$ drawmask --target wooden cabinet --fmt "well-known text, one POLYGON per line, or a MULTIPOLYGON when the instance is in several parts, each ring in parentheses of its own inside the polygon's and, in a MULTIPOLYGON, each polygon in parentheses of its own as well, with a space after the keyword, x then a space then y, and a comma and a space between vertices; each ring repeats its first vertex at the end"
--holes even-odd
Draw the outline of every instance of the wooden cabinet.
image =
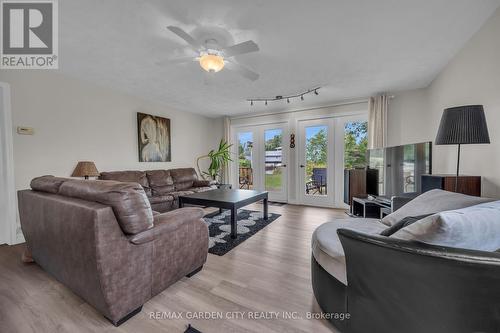
POLYGON ((366 198, 369 194, 374 195, 378 195, 378 189, 377 191, 378 181, 378 170, 374 169, 349 169, 351 170, 344 169, 344 203, 350 206, 352 205, 352 198, 355 197, 362 198, 366 198))
MULTIPOLYGON (((426 192, 433 189, 440 189, 452 192, 455 192, 455 190, 456 175, 422 175, 422 192, 426 192)), ((461 193, 468 195, 475 196, 481 196, 481 176, 458 176, 458 189, 456 192, 461 193)))

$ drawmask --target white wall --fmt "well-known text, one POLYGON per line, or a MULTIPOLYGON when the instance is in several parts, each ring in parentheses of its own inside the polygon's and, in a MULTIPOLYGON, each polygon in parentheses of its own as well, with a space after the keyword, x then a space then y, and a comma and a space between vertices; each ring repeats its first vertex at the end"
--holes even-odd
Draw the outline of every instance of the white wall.
POLYGON ((37 176, 48 174, 68 177, 80 159, 94 161, 99 171, 160 169, 194 166, 196 157, 205 153, 216 146, 222 135, 221 121, 189 113, 176 111, 163 106, 150 103, 138 98, 49 71, 0 71, 0 81, 9 83, 11 88, 13 127, 26 126, 33 127, 36 133, 32 136, 14 134, 14 157, 16 189, 28 188, 30 180, 37 176), (138 163, 138 148, 136 111, 171 118, 172 162, 158 163, 138 163))
MULTIPOLYGON (((391 145, 411 142, 435 140, 441 116, 444 108, 461 105, 472 104, 484 104, 491 141, 491 145, 463 145, 461 161, 461 174, 483 176, 483 195, 491 197, 500 198, 500 94, 500 10, 497 10, 481 29, 450 62, 437 77, 428 88, 421 90, 396 94, 396 98, 390 108, 389 115, 389 141, 391 145)), ((433 173, 455 173, 457 155, 456 146, 435 146, 433 153, 433 173)))

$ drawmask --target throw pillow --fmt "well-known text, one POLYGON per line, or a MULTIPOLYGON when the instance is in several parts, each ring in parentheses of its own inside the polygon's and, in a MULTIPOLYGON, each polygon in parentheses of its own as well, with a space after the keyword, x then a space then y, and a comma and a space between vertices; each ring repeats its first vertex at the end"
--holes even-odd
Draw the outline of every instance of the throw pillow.
POLYGON ((500 248, 500 201, 495 201, 461 209, 443 212, 425 218, 399 230, 390 237, 406 240, 414 240, 435 245, 493 252, 500 248))
POLYGON ((406 217, 401 220, 390 227, 381 232, 380 235, 385 236, 390 236, 395 233, 401 229, 410 225, 414 223, 431 215, 433 214, 424 214, 426 215, 416 216, 412 216, 406 217))
POLYGON ((433 214, 444 211, 458 209, 476 205, 485 202, 493 201, 493 199, 477 197, 435 189, 424 193, 420 195, 403 206, 399 209, 383 218, 382 223, 391 226, 404 218, 408 216, 417 216, 427 214, 433 214))

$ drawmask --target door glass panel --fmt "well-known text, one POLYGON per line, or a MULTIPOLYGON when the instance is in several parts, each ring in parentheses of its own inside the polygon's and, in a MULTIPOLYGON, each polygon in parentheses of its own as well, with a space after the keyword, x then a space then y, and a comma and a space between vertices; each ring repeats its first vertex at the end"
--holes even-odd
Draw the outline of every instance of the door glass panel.
POLYGON ((347 122, 344 128, 345 132, 344 139, 344 168, 349 170, 350 169, 363 168, 367 167, 367 146, 368 142, 367 133, 367 122, 363 121, 354 121, 352 122, 347 122))
POLYGON ((265 189, 269 191, 281 192, 283 185, 283 178, 282 165, 283 159, 282 152, 283 133, 282 129, 272 129, 268 130, 265 130, 264 134, 265 142, 265 189))
POLYGON ((239 179, 239 188, 244 189, 253 189, 254 186, 253 181, 253 174, 254 176, 253 167, 253 132, 242 132, 238 134, 238 147, 239 173, 238 171, 239 179))
POLYGON ((305 127, 305 185, 305 191, 306 195, 319 196, 327 195, 327 166, 328 144, 328 127, 325 125, 320 125, 314 126, 305 127))

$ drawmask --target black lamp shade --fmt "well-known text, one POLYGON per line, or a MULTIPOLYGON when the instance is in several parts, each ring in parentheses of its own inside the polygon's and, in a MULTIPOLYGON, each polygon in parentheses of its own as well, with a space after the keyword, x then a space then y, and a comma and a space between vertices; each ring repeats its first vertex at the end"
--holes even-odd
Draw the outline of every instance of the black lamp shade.
POLYGON ((489 135, 484 110, 482 105, 469 105, 450 108, 444 110, 436 139, 436 144, 439 145, 466 144, 489 144, 490 142, 489 135))

